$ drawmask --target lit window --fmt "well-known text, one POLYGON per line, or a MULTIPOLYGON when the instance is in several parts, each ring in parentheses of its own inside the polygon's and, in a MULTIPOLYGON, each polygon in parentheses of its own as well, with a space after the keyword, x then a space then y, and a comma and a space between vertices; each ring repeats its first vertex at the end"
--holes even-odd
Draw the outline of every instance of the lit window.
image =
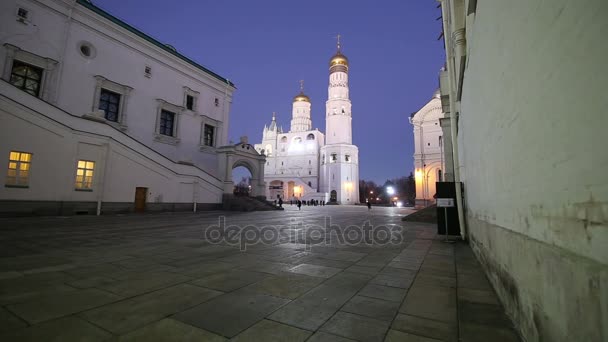
POLYGON ((77 169, 75 187, 78 190, 92 190, 93 177, 95 162, 93 161, 79 160, 77 165, 77 169))
POLYGON ((214 139, 215 127, 211 126, 212 125, 205 124, 204 127, 204 142, 203 142, 205 146, 214 146, 214 139))
POLYGON ((100 94, 99 109, 104 111, 105 115, 105 119, 109 121, 117 122, 119 117, 120 94, 118 94, 102 88, 100 94))
POLYGON ((169 136, 173 136, 173 132, 175 119, 175 113, 164 110, 161 111, 160 122, 159 133, 163 135, 169 136))
POLYGON ((43 69, 38 67, 33 66, 16 60, 14 60, 11 72, 10 83, 20 89, 34 96, 38 96, 40 91, 42 76, 43 69))
POLYGON ((32 153, 11 151, 9 155, 9 162, 7 175, 6 182, 6 186, 27 187, 29 183, 29 175, 32 153))

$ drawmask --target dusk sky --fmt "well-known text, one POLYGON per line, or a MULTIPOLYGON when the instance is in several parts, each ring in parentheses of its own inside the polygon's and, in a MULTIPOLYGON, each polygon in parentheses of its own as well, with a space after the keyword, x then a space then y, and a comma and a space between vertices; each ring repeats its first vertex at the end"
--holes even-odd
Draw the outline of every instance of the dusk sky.
POLYGON ((378 1, 336 1, 240 0, 236 1, 172 0, 92 0, 96 5, 161 41, 172 45, 183 54, 234 82, 237 86, 230 118, 230 138, 236 142, 242 134, 248 136, 251 144, 260 142, 264 125, 270 123, 272 111, 277 112, 278 123, 287 131, 290 126, 292 98, 299 92, 299 79, 305 80, 305 93, 311 98, 313 127, 325 131, 325 105, 328 82, 328 61, 336 50, 336 34, 342 35, 343 53, 350 59, 349 82, 353 114, 353 143, 359 147, 360 179, 383 183, 386 179, 408 175, 413 169, 413 133, 407 117, 428 102, 438 85, 438 73, 445 59, 442 41, 437 40, 441 31, 440 12, 435 1, 382 0, 378 1))

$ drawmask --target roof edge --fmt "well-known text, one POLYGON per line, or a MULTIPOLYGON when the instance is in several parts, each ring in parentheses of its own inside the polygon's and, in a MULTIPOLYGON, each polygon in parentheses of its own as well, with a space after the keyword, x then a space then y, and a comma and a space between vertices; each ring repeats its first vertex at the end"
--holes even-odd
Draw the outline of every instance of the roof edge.
POLYGON ((203 71, 211 76, 236 89, 236 85, 226 78, 210 70, 198 63, 180 53, 170 45, 165 44, 112 15, 94 4, 89 0, 77 0, 78 4, 122 27, 169 53, 181 59, 191 65, 203 71))

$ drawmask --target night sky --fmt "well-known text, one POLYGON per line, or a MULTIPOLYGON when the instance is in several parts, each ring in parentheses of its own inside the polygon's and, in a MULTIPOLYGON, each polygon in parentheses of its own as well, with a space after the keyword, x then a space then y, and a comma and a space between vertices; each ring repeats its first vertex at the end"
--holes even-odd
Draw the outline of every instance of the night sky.
POLYGON ((183 54, 234 82, 237 86, 230 118, 230 138, 236 142, 242 134, 249 136, 250 143, 259 143, 264 125, 270 122, 272 111, 277 112, 277 120, 284 130, 289 130, 292 99, 299 91, 299 79, 305 79, 305 93, 311 97, 313 127, 325 131, 324 113, 328 82, 328 61, 336 50, 336 34, 342 35, 343 53, 350 59, 349 82, 353 113, 353 143, 359 147, 360 178, 383 183, 385 179, 408 175, 413 169, 413 133, 407 117, 428 102, 438 85, 438 73, 444 61, 443 43, 437 39, 441 31, 441 22, 436 20, 441 14, 436 1, 380 0, 376 1, 278 0, 173 0, 93 0, 93 3, 162 42, 170 44, 183 54))

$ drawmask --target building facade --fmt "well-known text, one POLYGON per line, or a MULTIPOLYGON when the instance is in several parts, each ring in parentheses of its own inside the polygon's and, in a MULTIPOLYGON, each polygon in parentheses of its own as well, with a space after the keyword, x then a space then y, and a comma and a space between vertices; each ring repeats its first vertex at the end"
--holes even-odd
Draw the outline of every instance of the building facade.
POLYGON ((415 147, 414 159, 416 190, 416 194, 415 207, 425 207, 435 203, 436 182, 444 181, 445 159, 443 136, 443 131, 439 122, 443 117, 439 90, 433 94, 431 100, 409 118, 410 123, 413 127, 415 147))
POLYGON ((606 179, 608 159, 603 138, 608 126, 605 61, 608 45, 603 43, 608 27, 608 3, 603 0, 585 0, 574 4, 567 0, 542 1, 537 0, 493 1, 441 0, 446 57, 446 69, 440 77, 441 97, 453 139, 454 177, 456 182, 462 182, 464 192, 456 191, 463 237, 467 239, 486 272, 489 280, 525 341, 607 341, 608 337, 608 183, 606 179))
POLYGON ((347 57, 342 53, 339 41, 337 52, 329 61, 329 74, 328 98, 326 102, 326 134, 316 129, 312 130, 311 111, 311 99, 303 92, 303 86, 293 100, 291 126, 289 132, 285 132, 277 125, 274 113, 270 125, 264 128, 262 143, 254 145, 258 151, 266 155, 265 176, 267 188, 267 197, 273 199, 281 198, 289 200, 298 199, 306 200, 311 199, 342 204, 358 204, 359 183, 358 164, 358 148, 352 144, 352 121, 351 102, 349 97, 348 70, 349 66, 347 57))
MULTIPOLYGON (((102 212, 201 207, 214 207, 221 203, 225 187, 228 149, 218 154, 218 147, 226 146, 231 102, 235 87, 230 81, 184 56, 171 46, 160 42, 125 23, 86 0, 14 0, 0 3, 0 30, 3 34, 0 43, 0 64, 2 72, 0 84, 0 116, 2 120, 0 139, 0 156, 8 163, 0 171, 0 178, 6 182, 0 189, 1 212, 45 213, 102 212)), ((252 173, 263 173, 263 160, 252 155, 252 173)), ((254 185, 263 189, 263 179, 257 179, 254 185)))

